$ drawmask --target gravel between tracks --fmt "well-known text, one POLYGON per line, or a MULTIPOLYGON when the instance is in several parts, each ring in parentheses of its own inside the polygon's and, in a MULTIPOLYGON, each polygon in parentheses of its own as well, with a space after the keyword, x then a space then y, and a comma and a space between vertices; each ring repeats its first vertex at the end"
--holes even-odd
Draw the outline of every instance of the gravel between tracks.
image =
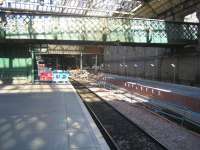
POLYGON ((80 95, 88 105, 92 108, 99 119, 104 126, 116 142, 120 148, 120 149, 125 150, 162 150, 164 149, 159 143, 155 141, 149 136, 135 125, 126 119, 121 115, 117 112, 110 106, 98 98, 95 94, 91 94, 89 90, 83 89, 79 89, 75 87, 79 93, 80 95))
MULTIPOLYGON (((139 126, 143 128, 146 132, 153 136, 156 139, 169 150, 199 150, 200 148, 200 135, 192 132, 179 126, 174 123, 156 115, 151 113, 148 111, 137 106, 131 105, 127 102, 123 101, 122 99, 118 99, 119 96, 114 94, 103 88, 93 87, 95 86, 90 86, 90 90, 94 92, 99 96, 105 100, 123 114, 139 126)), ((92 85, 96 85, 93 81, 92 85)))

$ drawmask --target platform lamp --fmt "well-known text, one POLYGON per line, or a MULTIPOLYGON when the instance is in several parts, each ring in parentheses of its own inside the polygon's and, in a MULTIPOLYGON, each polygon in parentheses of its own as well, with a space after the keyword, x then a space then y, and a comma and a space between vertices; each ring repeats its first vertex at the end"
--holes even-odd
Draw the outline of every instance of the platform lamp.
POLYGON ((103 62, 100 66, 100 67, 101 73, 104 68, 104 66, 103 62))
POLYGON ((150 65, 153 69, 153 80, 155 80, 155 64, 150 64, 150 65))
POLYGON ((171 64, 171 66, 173 69, 173 81, 175 84, 176 80, 176 65, 175 64, 171 64))
MULTIPOLYGON (((109 70, 109 74, 108 81, 110 77, 111 79, 111 65, 109 64, 107 64, 109 70)), ((110 85, 110 92, 112 88, 111 85, 110 83, 110 85)))
POLYGON ((108 69, 109 71, 110 76, 111 75, 111 71, 110 64, 107 64, 108 69))
POLYGON ((120 63, 120 74, 122 75, 122 69, 121 68, 123 68, 123 64, 120 63))
POLYGON ((137 67, 138 69, 138 64, 134 64, 135 72, 137 76, 136 69, 137 67))
POLYGON ((126 76, 127 80, 128 78, 128 73, 127 69, 128 65, 126 64, 124 64, 126 76))

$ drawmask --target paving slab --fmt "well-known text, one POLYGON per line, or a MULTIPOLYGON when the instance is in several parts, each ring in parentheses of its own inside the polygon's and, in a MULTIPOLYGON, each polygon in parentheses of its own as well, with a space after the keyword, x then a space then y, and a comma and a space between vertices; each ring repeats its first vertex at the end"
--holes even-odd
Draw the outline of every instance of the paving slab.
POLYGON ((0 150, 74 150, 109 150, 109 148, 100 132, 83 103, 75 91, 75 90, 71 84, 61 85, 55 85, 48 84, 44 85, 1 85, 0 92, 0 150))

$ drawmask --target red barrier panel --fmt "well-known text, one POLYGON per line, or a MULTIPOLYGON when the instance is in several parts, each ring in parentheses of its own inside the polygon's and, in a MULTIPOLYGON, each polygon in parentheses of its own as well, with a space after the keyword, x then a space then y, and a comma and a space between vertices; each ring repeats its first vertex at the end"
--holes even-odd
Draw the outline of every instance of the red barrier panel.
POLYGON ((53 79, 53 77, 52 72, 41 72, 39 76, 40 77, 40 81, 52 81, 53 79))

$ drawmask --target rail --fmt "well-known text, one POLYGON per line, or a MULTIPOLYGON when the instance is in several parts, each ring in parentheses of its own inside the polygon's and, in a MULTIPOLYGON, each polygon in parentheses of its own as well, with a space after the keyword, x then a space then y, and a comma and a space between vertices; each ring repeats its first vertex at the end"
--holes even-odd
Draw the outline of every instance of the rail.
MULTIPOLYGON (((90 93, 96 97, 97 98, 92 98, 94 105, 93 105, 91 101, 89 102, 84 102, 89 104, 87 106, 91 108, 91 109, 95 111, 93 112, 98 114, 97 117, 105 117, 110 115, 112 114, 111 111, 117 115, 119 117, 113 116, 112 118, 114 119, 110 121, 113 122, 118 121, 113 125, 116 126, 122 124, 122 127, 124 124, 125 128, 121 127, 120 129, 122 130, 126 128, 127 130, 127 126, 126 123, 132 126, 135 126, 133 127, 135 131, 136 132, 140 132, 141 135, 140 136, 144 136, 151 139, 150 141, 152 141, 158 149, 167 149, 162 145, 153 137, 147 133, 140 127, 132 122, 132 121, 117 110, 115 108, 100 97, 97 95, 83 84, 77 81, 73 80, 71 84, 75 86, 77 84, 81 85, 81 89, 85 89, 81 91, 77 91, 82 98, 84 101, 84 96, 81 96, 84 93, 86 93, 86 98, 90 97, 92 96, 88 96, 88 93, 90 93), (105 110, 105 112, 101 110, 98 112, 97 107, 98 109, 101 107, 106 107, 105 110), (99 98, 100 102, 96 102, 95 100, 99 98), (87 90, 89 92, 86 92, 86 88, 87 90), (123 118, 124 122, 123 120, 119 118, 123 118), (111 110, 108 112, 106 111, 111 110), (120 119, 120 123, 119 121, 120 119), (118 119, 115 119, 116 118, 118 119)), ((109 127, 105 129, 110 129, 111 125, 105 124, 107 125, 103 124, 106 122, 100 123, 106 126, 105 127, 109 126, 109 127)), ((148 148, 153 149, 151 146, 152 146, 149 142, 148 144, 148 148)), ((141 144, 138 140, 138 144, 137 142, 136 143, 137 139, 133 145, 141 144)), ((143 149, 146 149, 147 143, 146 144, 146 145, 143 143, 143 149)), ((136 133, 137 137, 137 138, 141 138, 143 137, 138 137, 139 135, 138 134, 140 133, 136 133)), ((127 135, 126 135, 123 133, 123 137, 124 136, 130 137, 127 135)), ((117 141, 115 142, 118 144, 121 142, 117 141)), ((119 144, 119 146, 122 150, 122 145, 120 146, 119 144)), ((132 128, 131 126, 129 129, 129 133, 130 132, 130 128, 132 128)), ((131 132, 130 134, 136 134, 131 132)), ((113 133, 111 133, 111 136, 113 136, 113 133)), ((103 120, 100 118, 101 122, 103 120)), ((118 137, 121 138, 122 135, 118 137)), ((78 89, 76 86, 75 89, 78 89)), ((114 139, 116 140, 116 136, 114 139)), ((134 138, 134 135, 133 136, 132 138, 134 138)), ((150 140, 145 139, 148 141, 150 140)), ((112 132, 114 130, 113 128, 112 132)), ((130 142, 129 140, 128 144, 130 142)), ((120 127, 115 127, 118 128, 120 127)), ((108 118, 110 118, 109 116, 108 118)), ((119 132, 118 130, 117 132, 119 132)), ((127 138, 129 139, 131 138, 127 138)), ((124 147, 123 149, 125 149, 124 147)))

